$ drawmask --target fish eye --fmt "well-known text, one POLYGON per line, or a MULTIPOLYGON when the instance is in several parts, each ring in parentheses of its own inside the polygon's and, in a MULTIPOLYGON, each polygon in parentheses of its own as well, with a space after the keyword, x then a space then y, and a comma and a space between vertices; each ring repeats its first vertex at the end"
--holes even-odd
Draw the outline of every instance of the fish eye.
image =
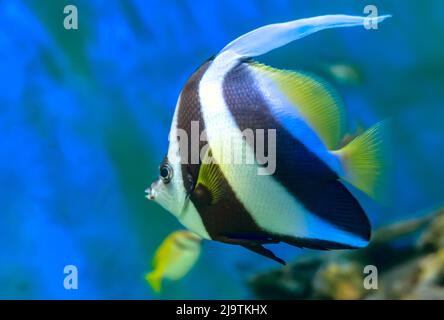
POLYGON ((171 166, 168 164, 163 164, 160 168, 160 177, 162 181, 166 184, 170 182, 172 178, 173 174, 173 170, 171 166))

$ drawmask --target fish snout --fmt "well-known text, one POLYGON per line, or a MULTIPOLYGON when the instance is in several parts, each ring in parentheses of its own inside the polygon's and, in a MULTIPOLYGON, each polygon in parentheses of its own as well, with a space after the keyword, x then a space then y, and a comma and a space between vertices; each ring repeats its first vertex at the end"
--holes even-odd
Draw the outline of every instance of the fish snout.
POLYGON ((146 198, 150 200, 155 200, 157 194, 156 189, 160 180, 158 179, 152 183, 150 187, 149 187, 145 190, 146 194, 146 198))

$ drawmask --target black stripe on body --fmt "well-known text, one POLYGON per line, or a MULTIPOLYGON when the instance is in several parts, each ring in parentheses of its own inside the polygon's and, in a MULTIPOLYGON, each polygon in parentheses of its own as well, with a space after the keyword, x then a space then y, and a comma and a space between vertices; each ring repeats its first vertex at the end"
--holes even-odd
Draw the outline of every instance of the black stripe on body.
MULTIPOLYGON (((180 102, 178 108, 177 128, 186 131, 188 138, 187 155, 188 159, 182 159, 183 155, 181 151, 181 159, 182 163, 181 168, 183 181, 185 190, 189 191, 193 190, 198 177, 200 162, 196 164, 191 164, 191 125, 193 121, 197 121, 199 124, 199 136, 205 128, 201 107, 199 95, 199 84, 205 72, 211 64, 213 60, 208 60, 188 79, 183 88, 180 97, 180 102)), ((206 142, 199 140, 199 154, 206 142)))
MULTIPOLYGON (((264 237, 263 232, 251 217, 247 211, 234 194, 228 183, 222 175, 222 179, 221 184, 225 191, 224 197, 214 205, 209 205, 207 201, 200 195, 194 191, 198 176, 201 163, 199 158, 199 164, 191 164, 191 121, 199 121, 199 135, 205 128, 199 95, 199 84, 205 72, 211 64, 213 60, 210 60, 205 63, 189 78, 184 87, 181 94, 179 106, 177 127, 186 131, 189 137, 188 146, 188 161, 181 166, 182 176, 184 183, 185 190, 189 190, 190 194, 190 198, 197 210, 208 233, 212 239, 217 240, 226 237, 264 237)), ((199 142, 199 155, 201 150, 208 142, 199 142)))
POLYGON ((250 129, 254 131, 258 129, 265 129, 265 154, 267 154, 267 129, 276 129, 276 170, 273 177, 280 183, 297 199, 303 204, 308 211, 343 230, 354 234, 366 240, 370 238, 370 224, 362 208, 356 200, 342 184, 334 171, 288 131, 273 115, 267 101, 258 88, 248 63, 241 63, 227 73, 223 85, 224 98, 227 105, 240 130, 250 129))

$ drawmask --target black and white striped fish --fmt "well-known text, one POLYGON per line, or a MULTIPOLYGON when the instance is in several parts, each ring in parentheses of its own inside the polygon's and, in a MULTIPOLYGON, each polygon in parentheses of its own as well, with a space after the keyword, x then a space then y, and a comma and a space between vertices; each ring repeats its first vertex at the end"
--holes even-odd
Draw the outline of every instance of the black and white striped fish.
MULTIPOLYGON (((239 245, 280 262, 285 263, 262 244, 285 242, 295 246, 319 249, 342 249, 363 247, 369 242, 371 231, 369 221, 362 207, 345 186, 344 181, 372 196, 377 196, 385 174, 383 130, 386 126, 385 122, 379 123, 340 149, 340 144, 346 129, 344 108, 336 92, 324 81, 306 73, 280 70, 257 63, 250 59, 310 34, 327 28, 363 26, 368 18, 342 15, 329 15, 264 26, 248 33, 230 43, 218 54, 204 63, 188 80, 179 96, 171 128, 169 150, 160 167, 160 176, 147 191, 147 196, 175 215, 183 225, 203 238, 239 245), (255 146, 242 138, 245 129, 265 130, 264 141, 270 129, 274 130, 276 139, 275 149, 276 163, 271 174, 258 174, 258 168, 264 168, 255 153, 255 146), (254 163, 234 163, 223 161, 225 145, 230 145, 234 154, 255 158, 254 163), (192 135, 193 125, 198 128, 197 139, 205 131, 206 141, 194 141, 192 135), (194 162, 192 153, 202 155, 194 162), (191 152, 183 153, 184 147, 191 152), (180 136, 184 131, 188 137, 180 136)), ((382 21, 389 16, 374 17, 373 23, 382 21)))

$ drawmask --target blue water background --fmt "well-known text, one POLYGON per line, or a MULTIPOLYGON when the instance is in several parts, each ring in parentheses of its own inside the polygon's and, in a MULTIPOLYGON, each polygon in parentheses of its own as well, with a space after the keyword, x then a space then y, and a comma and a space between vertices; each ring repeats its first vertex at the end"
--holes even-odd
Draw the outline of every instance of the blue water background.
MULTIPOLYGON (((197 1, 145 1, 141 0, 101 1, 40 1, 2 0, 0 4, 0 298, 96 299, 135 298, 240 298, 251 297, 245 283, 254 272, 275 268, 276 264, 239 248, 216 243, 205 242, 202 256, 194 269, 179 283, 166 283, 162 295, 156 297, 143 279, 155 249, 167 234, 182 227, 173 216, 144 198, 144 190, 157 175, 157 168, 167 149, 169 128, 177 97, 185 81, 201 63, 239 35, 262 25, 330 13, 362 14, 367 1, 255 1, 251 0, 197 1), (75 4, 79 12, 79 30, 65 30, 63 9, 66 4, 75 4), (63 268, 70 264, 77 265, 79 272, 79 290, 65 290, 63 268)), ((328 64, 345 64, 353 66, 362 77, 360 84, 341 84, 330 78, 341 93, 350 112, 353 126, 368 126, 388 116, 394 118, 395 188, 395 205, 393 210, 371 209, 372 223, 376 226, 419 215, 444 201, 444 124, 444 20, 442 16, 444 2, 436 0, 416 2, 374 0, 380 14, 393 14, 393 18, 371 31, 360 28, 322 31, 257 59, 276 67, 306 70, 322 74, 328 64)), ((281 246, 276 250, 286 258, 295 258, 302 250, 281 246)))

